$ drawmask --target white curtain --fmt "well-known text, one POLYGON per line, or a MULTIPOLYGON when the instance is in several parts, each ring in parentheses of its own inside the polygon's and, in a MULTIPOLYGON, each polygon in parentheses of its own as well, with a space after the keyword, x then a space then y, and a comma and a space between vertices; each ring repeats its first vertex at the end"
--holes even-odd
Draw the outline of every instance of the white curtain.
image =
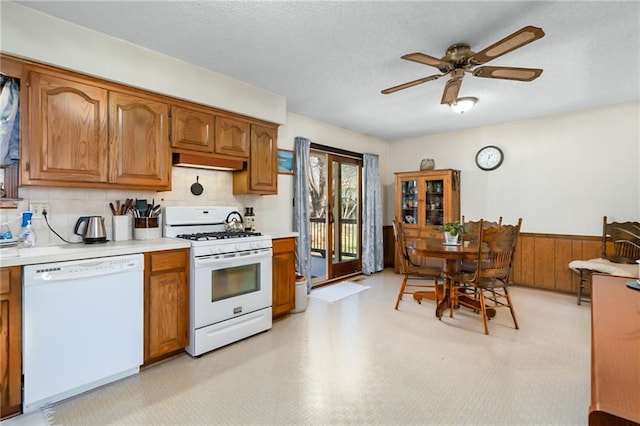
POLYGON ((363 158, 362 213, 363 220, 362 227, 362 272, 366 274, 370 274, 384 270, 382 226, 382 207, 381 188, 379 168, 379 159, 378 155, 364 153, 363 158))
POLYGON ((311 259, 309 219, 309 165, 310 140, 302 137, 296 137, 294 140, 294 170, 293 201, 294 205, 293 212, 293 230, 298 233, 296 248, 296 270, 298 274, 305 277, 307 282, 307 293, 311 292, 311 259))

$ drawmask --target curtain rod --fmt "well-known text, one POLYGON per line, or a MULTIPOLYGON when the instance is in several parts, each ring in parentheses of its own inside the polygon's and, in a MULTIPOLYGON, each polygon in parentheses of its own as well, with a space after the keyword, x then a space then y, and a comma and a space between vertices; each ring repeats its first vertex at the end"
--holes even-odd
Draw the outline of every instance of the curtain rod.
POLYGON ((363 159, 363 154, 338 148, 323 145, 311 142, 310 149, 313 149, 341 155, 354 158, 361 160, 363 159))

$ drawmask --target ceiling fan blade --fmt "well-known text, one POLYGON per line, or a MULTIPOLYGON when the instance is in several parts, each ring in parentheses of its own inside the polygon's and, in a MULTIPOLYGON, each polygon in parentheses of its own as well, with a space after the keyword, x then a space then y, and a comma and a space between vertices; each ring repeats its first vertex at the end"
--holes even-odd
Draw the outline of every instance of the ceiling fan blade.
POLYGON ((505 54, 532 42, 544 37, 545 33, 541 28, 531 26, 527 26, 521 29, 497 42, 481 51, 476 53, 469 58, 469 63, 476 64, 483 64, 505 54))
POLYGON ((417 52, 415 53, 405 54, 400 58, 404 59, 435 67, 439 69, 443 72, 449 71, 453 68, 454 64, 450 62, 439 59, 422 53, 417 52))
POLYGON ((440 78, 443 74, 437 74, 409 82, 392 87, 381 91, 382 94, 388 94, 417 85, 440 78))
POLYGON ((444 89, 443 94, 441 101, 441 104, 449 104, 453 102, 458 98, 458 94, 462 83, 462 78, 451 78, 447 83, 444 89))
POLYGON ((534 80, 540 76, 543 71, 542 69, 530 68, 502 67, 483 66, 478 68, 473 71, 473 75, 478 77, 503 79, 523 81, 528 82, 534 80))

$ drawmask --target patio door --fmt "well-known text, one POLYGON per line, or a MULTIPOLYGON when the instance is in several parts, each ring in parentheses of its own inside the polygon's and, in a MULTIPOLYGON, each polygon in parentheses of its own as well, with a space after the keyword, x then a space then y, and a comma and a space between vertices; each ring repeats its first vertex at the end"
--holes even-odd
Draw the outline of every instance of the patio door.
POLYGON ((313 286, 361 271, 361 193, 362 161, 359 159, 311 149, 310 155, 311 172, 310 177, 310 218, 313 286))

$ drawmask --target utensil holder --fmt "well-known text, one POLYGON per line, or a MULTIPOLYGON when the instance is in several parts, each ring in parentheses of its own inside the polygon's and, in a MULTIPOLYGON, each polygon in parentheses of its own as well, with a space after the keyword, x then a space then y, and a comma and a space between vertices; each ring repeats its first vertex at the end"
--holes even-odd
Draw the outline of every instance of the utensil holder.
POLYGON ((120 241, 129 240, 133 239, 133 225, 132 216, 128 215, 116 215, 112 217, 112 232, 114 241, 120 241))
POLYGON ((159 217, 135 217, 134 220, 133 236, 135 240, 144 240, 157 239, 162 237, 161 230, 159 226, 159 217))

